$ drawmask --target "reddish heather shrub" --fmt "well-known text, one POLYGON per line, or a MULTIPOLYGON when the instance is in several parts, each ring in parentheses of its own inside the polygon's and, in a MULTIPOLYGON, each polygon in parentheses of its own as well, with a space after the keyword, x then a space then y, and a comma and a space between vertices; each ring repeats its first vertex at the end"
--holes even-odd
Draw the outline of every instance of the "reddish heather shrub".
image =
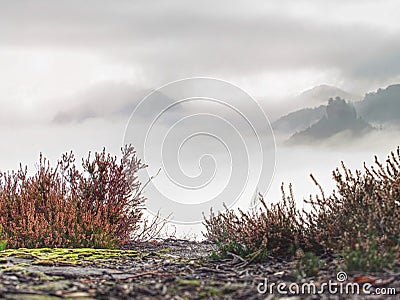
MULTIPOLYGON (((262 260, 269 256, 290 257, 295 254, 296 250, 304 244, 304 240, 301 219, 299 212, 296 208, 293 196, 286 197, 282 185, 282 201, 268 206, 261 194, 259 200, 262 206, 257 210, 246 212, 239 209, 239 215, 232 210, 227 210, 216 214, 211 211, 211 216, 207 219, 205 219, 204 224, 207 230, 205 234, 206 238, 216 243, 224 256, 229 252, 250 258, 252 260, 262 260)), ((292 196, 292 189, 290 185, 290 193, 292 196)))
POLYGON ((320 244, 325 251, 332 252, 346 252, 355 250, 364 251, 371 248, 371 242, 376 242, 377 253, 382 252, 398 252, 400 243, 400 148, 395 152, 391 152, 384 166, 375 156, 375 166, 367 167, 364 163, 364 173, 358 170, 354 174, 342 163, 342 172, 338 168, 332 173, 338 190, 328 197, 325 197, 320 186, 322 196, 309 200, 313 208, 311 213, 307 215, 307 221, 310 237, 315 243, 320 244))
POLYGON ((41 154, 36 173, 32 176, 27 176, 27 168, 22 167, 16 172, 2 173, 0 179, 0 223, 3 227, 2 238, 7 240, 7 247, 85 247, 108 248, 120 245, 128 241, 140 224, 144 199, 141 193, 141 184, 138 179, 137 172, 146 166, 138 159, 132 146, 126 146, 122 151, 122 158, 119 164, 116 158, 105 152, 95 153, 92 160, 90 152, 87 159, 82 160, 83 171, 79 171, 75 164, 75 159, 72 153, 64 154, 54 169, 41 154))
POLYGON ((206 237, 217 244, 222 255, 229 251, 239 255, 260 259, 268 256, 283 257, 293 256, 297 250, 318 254, 327 253, 342 255, 348 265, 349 269, 360 268, 367 270, 376 270, 391 266, 394 262, 389 260, 400 255, 400 147, 396 152, 392 152, 383 166, 375 156, 375 166, 370 167, 364 166, 364 173, 357 170, 354 175, 342 162, 342 172, 338 168, 332 173, 337 185, 337 191, 326 197, 321 187, 315 179, 310 175, 321 191, 321 195, 306 201, 311 204, 311 209, 299 211, 295 206, 295 202, 290 187, 290 195, 286 197, 283 189, 283 198, 281 202, 267 206, 264 199, 260 197, 261 206, 257 211, 245 212, 239 210, 239 214, 227 209, 217 214, 211 213, 210 217, 205 219, 206 237))

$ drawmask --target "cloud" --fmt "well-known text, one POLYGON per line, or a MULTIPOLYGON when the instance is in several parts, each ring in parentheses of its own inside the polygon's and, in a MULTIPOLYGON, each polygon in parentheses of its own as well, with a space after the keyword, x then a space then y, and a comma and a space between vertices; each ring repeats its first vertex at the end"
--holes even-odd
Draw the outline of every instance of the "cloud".
POLYGON ((63 102, 62 106, 53 118, 53 123, 58 123, 81 122, 91 118, 109 118, 121 116, 126 118, 130 115, 136 104, 146 96, 150 91, 146 89, 138 87, 125 83, 108 82, 102 82, 92 86, 86 90, 56 102, 63 102))
POLYGON ((378 80, 389 76, 398 76, 400 72, 400 41, 397 34, 395 35, 390 35, 382 37, 378 39, 370 40, 368 44, 355 60, 354 68, 350 70, 350 76, 356 76, 369 78, 378 80))
POLYGON ((81 2, 75 1, 49 1, 21 2, 0 0, 0 64, 0 100, 6 111, 10 110, 19 118, 25 115, 19 111, 23 105, 28 115, 40 115, 56 122, 80 121, 90 118, 118 115, 131 108, 133 99, 141 98, 145 91, 178 79, 195 76, 207 76, 225 79, 241 86, 259 99, 273 118, 286 110, 287 103, 272 103, 269 99, 300 92, 315 85, 327 83, 361 94, 400 80, 400 44, 398 39, 400 27, 392 12, 397 6, 396 2, 385 2, 385 10, 390 12, 383 17, 379 13, 384 5, 371 1, 355 2, 337 1, 334 5, 309 1, 261 1, 253 6, 246 2, 205 1, 200 4, 180 1, 155 2, 109 1, 102 0, 81 2), (34 85, 36 90, 28 89, 28 85, 34 85))
POLYGON ((192 75, 248 76, 273 71, 308 69, 336 70, 347 79, 368 80, 376 67, 381 81, 400 74, 400 66, 395 62, 397 50, 392 50, 391 45, 398 45, 398 27, 373 14, 381 5, 370 3, 345 4, 339 1, 335 7, 341 14, 340 18, 333 10, 332 15, 324 15, 331 6, 319 4, 315 9, 312 2, 304 1, 292 6, 285 1, 282 9, 274 2, 256 7, 246 2, 224 3, 207 2, 197 5, 180 1, 141 3, 122 1, 117 5, 111 1, 86 1, 84 5, 77 1, 60 2, 42 1, 21 3, 8 1, 5 9, 0 12, 0 43, 4 46, 66 48, 72 51, 87 51, 103 55, 105 60, 126 64, 141 69, 151 83, 156 78, 163 82, 192 75), (368 24, 368 18, 374 18, 373 26, 368 24), (306 13, 297 12, 301 7, 306 13), (384 26, 375 25, 381 21, 384 26), (358 8, 358 16, 353 15, 358 8))

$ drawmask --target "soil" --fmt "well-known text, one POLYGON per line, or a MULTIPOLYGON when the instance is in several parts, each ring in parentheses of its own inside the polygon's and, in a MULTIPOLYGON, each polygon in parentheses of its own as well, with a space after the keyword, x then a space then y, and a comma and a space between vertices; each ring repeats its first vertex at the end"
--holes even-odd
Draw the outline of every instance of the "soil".
POLYGON ((323 294, 301 293, 301 283, 313 284, 318 290, 330 281, 339 286, 338 274, 342 269, 341 262, 332 257, 323 257, 315 270, 308 270, 313 276, 305 273, 298 261, 281 261, 272 259, 263 263, 252 263, 232 254, 224 259, 213 260, 210 256, 215 246, 208 242, 197 242, 175 239, 142 243, 134 243, 125 246, 120 250, 88 249, 21 249, 0 251, 0 299, 183 299, 277 299, 281 298, 300 299, 365 299, 400 299, 400 273, 389 271, 377 274, 340 273, 347 276, 342 284, 350 283, 361 288, 366 284, 371 284, 370 295, 332 294, 323 294), (285 295, 277 293, 277 286, 271 286, 279 283, 295 290, 296 285, 300 287, 299 293, 285 295), (397 295, 391 296, 386 295, 382 296, 375 294, 380 291, 391 292, 395 291, 397 295), (267 285, 270 289, 264 290, 267 285))

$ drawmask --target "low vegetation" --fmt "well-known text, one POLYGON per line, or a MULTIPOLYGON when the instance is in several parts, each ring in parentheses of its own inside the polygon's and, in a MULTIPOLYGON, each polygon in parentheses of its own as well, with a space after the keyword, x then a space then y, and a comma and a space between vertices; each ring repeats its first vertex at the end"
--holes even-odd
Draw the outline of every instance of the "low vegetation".
POLYGON ((16 172, 11 172, 0 174, 0 223, 2 227, 0 234, 0 250, 5 247, 5 240, 8 248, 71 247, 113 248, 125 243, 138 231, 142 220, 142 210, 144 199, 141 193, 141 184, 138 179, 137 172, 147 166, 137 158, 133 147, 127 146, 122 151, 122 158, 120 162, 104 150, 82 160, 82 170, 77 169, 73 153, 64 154, 55 167, 51 167, 47 159, 41 155, 37 167, 37 172, 28 176, 27 167, 22 167, 16 172))
POLYGON ((303 278, 308 277, 317 276, 320 269, 323 265, 323 263, 321 259, 316 255, 312 252, 303 253, 300 249, 296 254, 297 262, 296 267, 293 273, 299 278, 303 278))
MULTIPOLYGON (((393 268, 400 257, 400 148, 390 154, 384 164, 375 159, 375 164, 353 172, 343 164, 332 173, 337 189, 327 197, 316 180, 311 176, 321 193, 305 201, 310 206, 306 209, 298 210, 290 184, 288 193, 282 188, 282 200, 269 205, 260 194, 258 208, 248 211, 227 209, 205 218, 206 238, 216 244, 219 250, 212 255, 217 258, 231 254, 238 255, 250 261, 264 261, 271 258, 297 259, 297 276, 316 276, 320 267, 320 255, 339 257, 348 271, 379 271, 393 268)), ((122 159, 118 161, 104 150, 82 160, 82 168, 77 168, 73 153, 64 154, 54 167, 41 155, 34 175, 28 175, 27 168, 21 166, 18 172, 0 173, 0 251, 6 248, 113 248, 121 246, 135 238, 141 240, 158 234, 163 225, 158 217, 151 221, 143 219, 144 198, 141 193, 143 188, 136 173, 147 166, 137 158, 133 146, 122 148, 122 159)))
MULTIPOLYGON (((396 259, 399 259, 400 241, 400 148, 390 154, 385 164, 380 163, 375 156, 375 166, 364 166, 364 170, 352 172, 342 163, 341 169, 334 170, 333 175, 337 188, 331 195, 326 196, 318 182, 312 178, 320 190, 320 195, 313 197, 306 201, 312 208, 301 210, 297 209, 290 185, 288 196, 282 186, 282 201, 270 205, 260 196, 260 207, 250 212, 227 210, 216 213, 211 212, 211 216, 204 221, 206 228, 206 237, 218 246, 220 257, 230 252, 252 260, 264 260, 270 257, 285 258, 294 258, 299 251, 304 253, 312 253, 316 255, 328 254, 340 257, 344 262, 348 270, 380 271, 392 267, 396 259)), ((313 254, 306 254, 310 258, 313 254)))
MULTIPOLYGON (((6 248, 7 242, 6 240, 2 240, 0 239, 0 251, 4 250, 6 248)), ((2 236, 2 227, 0 224, 0 237, 2 236)))

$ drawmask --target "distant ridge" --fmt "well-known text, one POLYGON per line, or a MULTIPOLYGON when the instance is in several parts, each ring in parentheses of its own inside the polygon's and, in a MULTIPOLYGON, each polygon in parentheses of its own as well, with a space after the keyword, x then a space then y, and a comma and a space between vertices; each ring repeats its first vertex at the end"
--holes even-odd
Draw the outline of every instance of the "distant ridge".
MULTIPOLYGON (((360 119, 357 126, 355 123, 350 126, 354 129, 360 127, 376 126, 380 128, 393 128, 397 129, 400 125, 400 84, 394 84, 384 88, 380 88, 373 92, 367 93, 362 100, 353 102, 351 98, 345 98, 340 96, 330 97, 331 98, 339 97, 341 99, 345 99, 345 103, 352 106, 353 115, 357 116, 352 120, 360 119)), ((272 125, 273 129, 278 133, 291 136, 296 134, 298 135, 302 132, 308 130, 308 134, 303 134, 303 136, 307 135, 314 136, 314 138, 322 138, 321 134, 316 132, 322 130, 313 128, 315 124, 319 128, 323 126, 327 127, 319 133, 325 132, 325 138, 330 131, 327 128, 329 122, 333 132, 339 130, 339 126, 322 119, 327 116, 327 107, 326 103, 328 99, 325 100, 324 105, 313 105, 321 100, 310 100, 306 101, 304 99, 312 99, 315 97, 319 99, 320 95, 330 92, 352 95, 335 87, 325 85, 321 85, 303 92, 299 97, 304 97, 302 101, 309 103, 297 110, 283 116, 276 120, 272 125)), ((345 113, 345 108, 342 113, 345 113)))
POLYGON ((361 116, 369 122, 382 124, 395 123, 400 124, 400 84, 391 85, 384 89, 379 89, 375 92, 365 94, 364 100, 355 104, 357 110, 360 116, 361 116))
POLYGON ((280 118, 272 124, 273 129, 280 132, 291 133, 301 131, 307 128, 318 121, 325 115, 326 111, 326 105, 321 105, 315 108, 304 108, 288 114, 280 118))
POLYGON ((306 129, 321 119, 326 112, 326 106, 328 99, 332 98, 339 97, 348 101, 357 101, 361 99, 361 96, 354 95, 338 88, 330 85, 323 84, 310 89, 303 92, 292 100, 294 107, 297 107, 298 109, 279 118, 272 124, 273 129, 279 132, 290 134, 306 129))
POLYGON ((312 107, 321 105, 326 103, 329 98, 339 97, 348 101, 358 101, 362 99, 362 96, 352 94, 341 89, 327 84, 323 84, 318 86, 317 86, 303 92, 298 96, 296 97, 300 103, 301 102, 307 103, 306 107, 312 107))
POLYGON ((289 143, 303 143, 326 139, 342 132, 346 132, 354 136, 359 136, 372 130, 373 128, 370 124, 360 117, 357 116, 357 113, 353 105, 338 97, 334 99, 332 97, 325 108, 326 114, 317 122, 306 129, 296 133, 289 139, 289 143))

